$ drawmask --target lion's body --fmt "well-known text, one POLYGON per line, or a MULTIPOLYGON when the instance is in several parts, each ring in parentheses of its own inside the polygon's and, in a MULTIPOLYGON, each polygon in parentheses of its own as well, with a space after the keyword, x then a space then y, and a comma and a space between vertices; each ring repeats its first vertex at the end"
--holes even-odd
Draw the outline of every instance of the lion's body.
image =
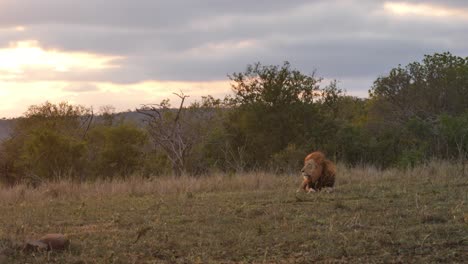
POLYGON ((304 166, 302 172, 304 179, 301 188, 307 192, 320 190, 326 187, 333 187, 335 182, 336 172, 336 168, 332 161, 328 160, 322 152, 316 151, 306 156, 304 162, 304 166))

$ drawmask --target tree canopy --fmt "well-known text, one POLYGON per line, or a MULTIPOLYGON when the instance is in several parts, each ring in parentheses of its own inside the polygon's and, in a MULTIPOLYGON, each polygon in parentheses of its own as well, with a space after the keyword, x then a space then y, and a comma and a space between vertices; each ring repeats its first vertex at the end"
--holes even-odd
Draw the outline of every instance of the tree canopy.
POLYGON ((232 88, 232 95, 218 99, 208 95, 191 104, 184 104, 186 96, 181 95, 177 107, 172 107, 167 98, 158 104, 146 105, 138 109, 139 118, 125 118, 125 114, 115 113, 113 106, 104 106, 96 116, 91 108, 67 103, 46 103, 29 107, 24 116, 16 120, 11 137, 0 143, 0 180, 11 183, 29 179, 55 180, 67 177, 78 180, 120 177, 132 175, 154 176, 168 173, 198 175, 212 171, 234 172, 259 169, 280 173, 295 173, 307 153, 316 150, 324 151, 331 159, 350 165, 369 164, 379 167, 397 166, 408 167, 434 159, 451 159, 464 166, 468 158, 468 60, 445 52, 425 56, 421 62, 412 62, 405 66, 399 65, 384 75, 377 77, 369 91, 369 98, 359 98, 347 95, 335 80, 327 83, 313 71, 307 75, 293 68, 289 62, 278 65, 264 65, 257 63, 247 66, 245 71, 228 75, 232 88))

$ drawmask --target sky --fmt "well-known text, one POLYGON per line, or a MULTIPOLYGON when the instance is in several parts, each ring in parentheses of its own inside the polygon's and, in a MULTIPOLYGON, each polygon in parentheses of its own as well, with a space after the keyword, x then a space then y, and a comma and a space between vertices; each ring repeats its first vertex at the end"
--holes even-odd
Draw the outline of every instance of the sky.
POLYGON ((227 75, 245 70, 247 65, 259 62, 265 65, 280 65, 287 60, 295 68, 306 74, 314 72, 325 79, 324 84, 336 79, 340 88, 345 89, 349 95, 365 97, 374 80, 396 66, 421 60, 425 54, 449 51, 456 56, 468 57, 468 0, 422 0, 400 1, 356 0, 163 0, 0 0, 0 117, 21 117, 29 105, 65 101, 98 109, 105 105, 112 105, 119 111, 134 109, 142 104, 158 103, 167 97, 177 104, 174 92, 184 92, 192 102, 205 94, 220 98, 232 93, 227 75))

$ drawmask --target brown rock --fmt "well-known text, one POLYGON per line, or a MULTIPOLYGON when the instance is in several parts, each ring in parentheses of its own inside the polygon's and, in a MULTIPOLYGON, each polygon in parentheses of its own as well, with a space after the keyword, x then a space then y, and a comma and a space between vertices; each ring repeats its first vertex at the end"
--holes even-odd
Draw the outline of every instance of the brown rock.
POLYGON ((47 234, 41 238, 37 241, 46 245, 48 250, 63 250, 67 249, 70 243, 68 238, 65 235, 61 234, 47 234))
POLYGON ((0 264, 6 264, 8 263, 8 259, 6 255, 4 254, 2 253, 4 252, 0 252, 0 264))
POLYGON ((47 244, 41 242, 36 240, 27 240, 23 248, 24 251, 36 251, 47 250, 48 248, 47 244))

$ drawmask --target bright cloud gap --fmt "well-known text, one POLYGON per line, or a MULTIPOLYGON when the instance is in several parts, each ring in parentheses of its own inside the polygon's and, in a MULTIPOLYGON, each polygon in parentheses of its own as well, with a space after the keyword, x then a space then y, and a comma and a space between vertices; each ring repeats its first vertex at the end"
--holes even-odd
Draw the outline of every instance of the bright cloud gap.
POLYGON ((29 70, 48 71, 59 73, 63 73, 73 71, 94 71, 119 67, 115 62, 122 57, 116 56, 108 56, 82 52, 66 52, 58 50, 48 49, 43 48, 38 41, 30 40, 11 43, 7 48, 0 49, 0 79, 14 79, 18 78, 25 72, 29 70))
POLYGON ((404 16, 411 16, 430 17, 445 18, 450 17, 464 19, 468 19, 468 10, 460 9, 456 9, 437 5, 427 4, 422 4, 424 3, 417 4, 405 2, 384 2, 384 9, 389 12, 395 15, 404 16))

